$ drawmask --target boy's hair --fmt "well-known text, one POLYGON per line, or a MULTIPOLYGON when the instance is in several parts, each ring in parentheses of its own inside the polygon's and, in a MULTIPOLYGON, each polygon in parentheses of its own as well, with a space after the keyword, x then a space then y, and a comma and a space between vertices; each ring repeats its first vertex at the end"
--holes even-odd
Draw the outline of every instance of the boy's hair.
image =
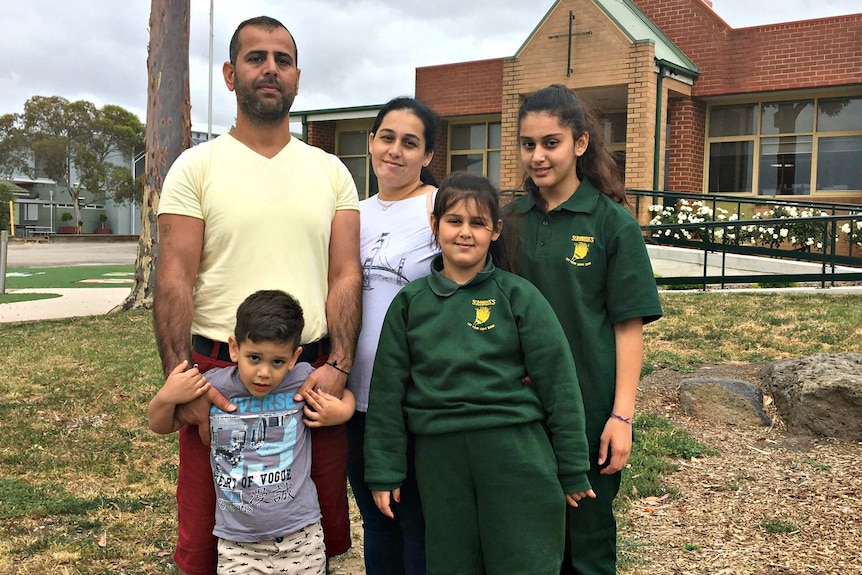
MULTIPOLYGON (((476 207, 481 211, 487 210, 490 216, 489 225, 496 226, 497 221, 509 219, 509 215, 502 210, 499 203, 499 193, 496 187, 485 177, 462 171, 453 173, 442 182, 437 193, 432 213, 434 217, 434 230, 435 240, 439 233, 439 223, 448 209, 459 202, 475 202, 476 207)), ((517 253, 511 239, 518 236, 514 233, 514 227, 504 225, 499 238, 491 243, 490 250, 495 266, 501 269, 515 273, 518 268, 509 254, 517 253)))
MULTIPOLYGON (((440 125, 440 118, 424 103, 416 99, 404 96, 392 99, 383 106, 376 117, 371 130, 375 135, 386 115, 392 111, 401 110, 407 110, 414 114, 423 124, 423 135, 425 142, 425 153, 434 151, 437 135, 440 125)), ((428 168, 423 166, 420 175, 420 182, 438 187, 437 180, 428 168)))
POLYGON ((274 342, 291 344, 296 348, 299 344, 304 325, 302 308, 296 299, 281 290, 260 290, 247 297, 239 307, 236 314, 236 323, 234 335, 239 345, 247 340, 254 342, 274 342))
MULTIPOLYGON (((589 144, 583 155, 576 159, 576 173, 580 181, 586 178, 602 192, 618 203, 625 203, 625 189, 618 166, 613 156, 606 148, 602 136, 603 132, 594 116, 572 90, 560 84, 553 84, 526 97, 523 101, 518 111, 519 133, 521 122, 528 113, 545 113, 556 117, 562 126, 570 127, 575 141, 585 132, 589 134, 589 144)), ((538 186, 528 176, 523 185, 541 207, 546 204, 539 194, 538 186)))
POLYGON ((229 60, 231 64, 235 66, 240 49, 239 38, 240 31, 247 26, 252 26, 262 28, 269 31, 281 28, 288 32, 294 45, 294 65, 298 67, 298 48, 295 40, 291 33, 280 21, 268 16, 258 16, 246 20, 240 23, 230 40, 229 47, 229 60))

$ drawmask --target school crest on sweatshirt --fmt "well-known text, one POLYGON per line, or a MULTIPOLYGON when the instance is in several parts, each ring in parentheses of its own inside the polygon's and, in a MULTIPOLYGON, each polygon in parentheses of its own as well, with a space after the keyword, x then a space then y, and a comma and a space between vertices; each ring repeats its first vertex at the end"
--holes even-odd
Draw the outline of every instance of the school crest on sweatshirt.
POLYGON ((492 309, 496 304, 496 299, 480 300, 473 299, 472 304, 475 309, 475 319, 471 322, 467 322, 467 325, 478 331, 486 331, 494 328, 496 324, 490 323, 492 320, 492 309))
POLYGON ((595 242, 595 238, 591 236, 586 236, 572 235, 573 251, 571 256, 566 258, 566 261, 572 265, 578 267, 585 267, 589 266, 593 263, 588 260, 591 244, 595 242))

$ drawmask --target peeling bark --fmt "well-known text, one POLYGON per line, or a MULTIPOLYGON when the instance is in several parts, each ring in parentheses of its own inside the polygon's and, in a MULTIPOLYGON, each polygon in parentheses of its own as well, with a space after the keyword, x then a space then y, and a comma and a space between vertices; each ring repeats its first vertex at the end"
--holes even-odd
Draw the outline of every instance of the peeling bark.
POLYGON ((129 296, 117 309, 151 309, 155 280, 155 259, 158 253, 158 237, 157 212, 163 180, 169 168, 180 153, 191 146, 190 92, 189 83, 189 32, 190 0, 152 0, 149 25, 150 39, 148 58, 148 94, 145 145, 146 145, 141 230, 136 260, 135 283, 129 296))

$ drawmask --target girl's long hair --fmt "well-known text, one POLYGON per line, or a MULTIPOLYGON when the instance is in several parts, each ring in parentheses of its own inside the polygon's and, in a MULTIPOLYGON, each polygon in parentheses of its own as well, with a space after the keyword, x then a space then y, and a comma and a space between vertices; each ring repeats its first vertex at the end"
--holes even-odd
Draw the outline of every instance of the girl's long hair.
POLYGON ((509 254, 517 254, 517 229, 511 220, 510 211, 501 209, 498 190, 486 177, 460 171, 453 173, 442 182, 437 193, 432 213, 434 217, 434 237, 439 235, 439 222, 449 208, 462 201, 475 203, 480 212, 487 211, 490 217, 489 226, 495 226, 498 221, 502 220, 504 224, 509 220, 510 225, 504 225, 497 240, 491 242, 489 251, 496 267, 517 274, 517 260, 509 254))
MULTIPOLYGON (((589 136, 589 144, 583 155, 576 159, 576 173, 579 180, 586 178, 603 193, 618 203, 626 203, 624 184, 617 164, 613 156, 605 146, 601 129, 596 118, 585 106, 573 91, 561 84, 554 84, 538 91, 525 98, 519 109, 518 116, 519 125, 528 113, 545 113, 557 118, 562 126, 570 127, 575 142, 585 131, 589 136)), ((539 192, 539 188, 531 178, 527 177, 524 182, 524 188, 531 194, 538 205, 546 207, 546 203, 539 192)))

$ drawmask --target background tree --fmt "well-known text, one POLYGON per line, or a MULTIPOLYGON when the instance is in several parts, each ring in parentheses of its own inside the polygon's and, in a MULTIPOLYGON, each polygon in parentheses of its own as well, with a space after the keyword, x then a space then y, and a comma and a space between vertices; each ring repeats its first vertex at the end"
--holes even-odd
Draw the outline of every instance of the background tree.
POLYGON ((82 187, 99 197, 108 197, 117 202, 132 201, 141 203, 141 181, 135 179, 131 171, 130 163, 125 163, 125 158, 134 158, 135 154, 144 147, 144 126, 134 114, 117 105, 105 105, 97 114, 94 120, 94 140, 81 150, 76 161, 82 187), (118 152, 122 153, 123 161, 121 165, 109 161, 109 158, 118 152))
POLYGON ((59 190, 68 192, 72 201, 75 221, 81 222, 80 200, 84 189, 92 195, 91 200, 114 197, 114 190, 128 195, 134 179, 124 159, 133 155, 135 147, 143 140, 144 126, 135 115, 118 106, 107 105, 100 109, 91 103, 83 100, 71 102, 59 96, 32 96, 25 104, 19 128, 8 128, 9 139, 0 145, 14 148, 28 155, 32 154, 33 162, 24 170, 34 177, 45 176, 55 181, 59 190), (112 155, 121 161, 122 165, 109 161, 112 155))
POLYGON ((10 179, 15 172, 27 170, 27 144, 23 129, 23 121, 20 114, 10 114, 0 115, 0 178, 10 179))
POLYGON ((148 95, 145 144, 145 163, 141 231, 136 260, 135 283, 129 295, 119 308, 126 309, 151 307, 155 276, 154 268, 158 245, 157 211, 163 181, 168 169, 181 152, 191 146, 191 129, 189 71, 189 0, 152 0, 149 25, 150 33, 148 61, 148 95))

